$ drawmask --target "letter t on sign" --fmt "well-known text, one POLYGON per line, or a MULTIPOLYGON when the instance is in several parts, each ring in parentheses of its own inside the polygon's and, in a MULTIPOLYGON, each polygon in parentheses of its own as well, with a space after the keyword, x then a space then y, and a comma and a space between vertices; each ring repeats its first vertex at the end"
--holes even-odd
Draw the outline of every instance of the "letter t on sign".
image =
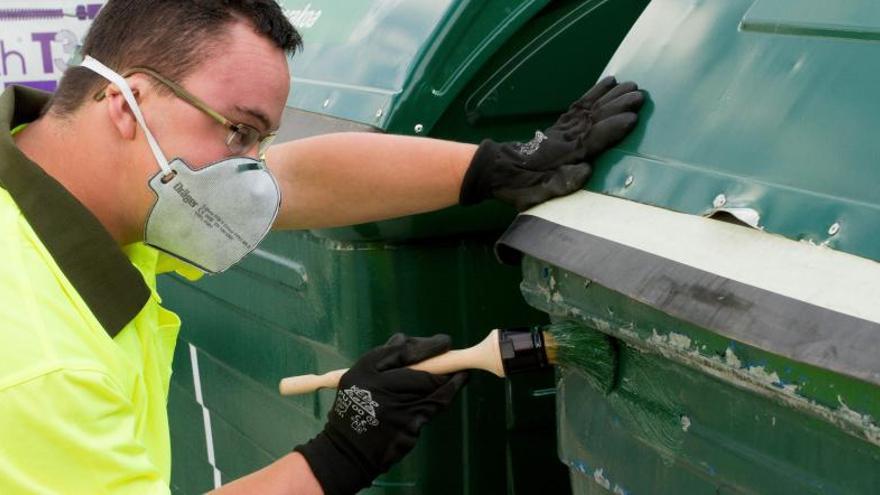
POLYGON ((32 33, 32 41, 40 43, 41 49, 41 55, 43 66, 43 70, 45 74, 51 74, 53 71, 53 60, 52 56, 51 43, 55 41, 56 33, 52 32, 46 32, 42 33, 32 33))

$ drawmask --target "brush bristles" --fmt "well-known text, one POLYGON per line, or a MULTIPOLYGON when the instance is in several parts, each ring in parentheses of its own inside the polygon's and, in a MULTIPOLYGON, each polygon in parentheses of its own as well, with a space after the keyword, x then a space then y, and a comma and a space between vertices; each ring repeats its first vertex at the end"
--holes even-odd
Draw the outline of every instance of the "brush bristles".
POLYGON ((543 329, 547 357, 550 362, 563 367, 577 368, 593 379, 597 387, 607 392, 612 387, 617 365, 617 352, 613 345, 610 337, 598 331, 573 322, 566 321, 550 324, 543 329))

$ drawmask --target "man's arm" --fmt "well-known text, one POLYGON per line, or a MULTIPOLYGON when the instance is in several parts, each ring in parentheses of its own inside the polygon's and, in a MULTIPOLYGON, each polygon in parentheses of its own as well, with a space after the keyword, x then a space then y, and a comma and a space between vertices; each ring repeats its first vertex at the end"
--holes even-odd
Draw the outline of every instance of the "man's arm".
POLYGON ((260 470, 238 479, 210 493, 218 495, 253 494, 276 495, 323 495, 323 491, 318 481, 315 477, 304 457, 296 451, 285 456, 266 467, 260 470))
POLYGON ((288 142, 269 148, 267 162, 282 190, 282 205, 274 228, 287 229, 323 228, 362 223, 431 211, 457 204, 463 176, 476 150, 476 145, 434 139, 367 133, 337 133, 288 142))
POLYGON ((267 163, 281 186, 282 205, 274 228, 291 229, 322 228, 356 224, 436 210, 456 204, 470 205, 492 197, 507 202, 522 210, 554 197, 569 194, 582 187, 590 175, 592 162, 607 149, 615 145, 634 128, 644 97, 633 82, 619 84, 612 76, 598 83, 573 104, 553 125, 527 143, 483 141, 479 146, 433 139, 368 133, 345 133, 325 135, 281 144, 268 149, 267 163))
POLYGON ((304 444, 297 446, 294 451, 263 469, 239 479, 213 492, 219 494, 318 495, 351 495, 369 486, 374 479, 402 459, 415 446, 421 427, 442 410, 448 407, 467 379, 467 371, 448 375, 433 375, 426 372, 411 370, 407 366, 451 350, 451 338, 447 335, 436 335, 432 337, 409 337, 396 333, 385 345, 374 348, 359 359, 340 379, 337 401, 329 413, 327 422, 322 432, 304 444), (353 394, 374 405, 371 411, 349 408, 339 398, 353 394))

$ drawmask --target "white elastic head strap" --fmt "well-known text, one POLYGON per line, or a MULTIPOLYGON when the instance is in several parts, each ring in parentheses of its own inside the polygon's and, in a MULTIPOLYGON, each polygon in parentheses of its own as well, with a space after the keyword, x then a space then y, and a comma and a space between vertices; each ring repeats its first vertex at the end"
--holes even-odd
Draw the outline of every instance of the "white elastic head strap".
POLYGON ((160 167, 165 175, 172 174, 173 172, 166 158, 146 124, 133 93, 130 88, 126 80, 120 75, 97 60, 90 56, 86 56, 80 66, 85 67, 97 73, 116 85, 120 90, 135 116, 136 120, 143 130, 151 150, 155 157, 160 167))

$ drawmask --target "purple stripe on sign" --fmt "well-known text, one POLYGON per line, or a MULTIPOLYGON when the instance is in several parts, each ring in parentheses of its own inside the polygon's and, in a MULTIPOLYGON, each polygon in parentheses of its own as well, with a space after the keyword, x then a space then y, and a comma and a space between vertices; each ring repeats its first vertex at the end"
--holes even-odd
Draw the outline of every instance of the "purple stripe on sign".
POLYGON ((13 9, 8 8, 4 9, 0 9, 0 21, 30 20, 35 19, 55 19, 64 17, 64 13, 62 9, 13 9))
POLYGON ((54 92, 57 87, 57 81, 17 81, 13 82, 8 82, 4 83, 4 88, 12 85, 25 86, 49 92, 54 92))

